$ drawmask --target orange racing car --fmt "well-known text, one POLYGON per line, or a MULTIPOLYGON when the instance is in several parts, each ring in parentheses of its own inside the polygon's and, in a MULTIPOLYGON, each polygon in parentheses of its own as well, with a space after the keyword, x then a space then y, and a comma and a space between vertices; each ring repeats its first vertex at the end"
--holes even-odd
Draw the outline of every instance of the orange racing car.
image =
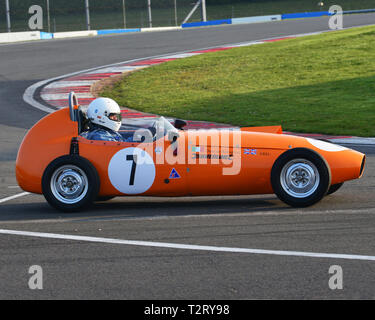
POLYGON ((24 190, 32 193, 43 194, 49 204, 59 210, 67 212, 78 211, 98 200, 106 200, 119 196, 189 196, 275 194, 284 202, 294 207, 307 207, 321 200, 325 195, 335 192, 346 181, 359 178, 363 175, 365 164, 365 154, 327 142, 313 139, 282 134, 281 127, 256 127, 235 129, 207 130, 183 130, 184 122, 176 120, 175 127, 163 117, 137 120, 124 120, 120 132, 124 137, 128 137, 127 142, 100 141, 88 140, 80 135, 90 124, 74 93, 69 95, 69 108, 64 108, 46 116, 30 129, 23 140, 18 153, 16 164, 16 175, 19 186, 24 190))

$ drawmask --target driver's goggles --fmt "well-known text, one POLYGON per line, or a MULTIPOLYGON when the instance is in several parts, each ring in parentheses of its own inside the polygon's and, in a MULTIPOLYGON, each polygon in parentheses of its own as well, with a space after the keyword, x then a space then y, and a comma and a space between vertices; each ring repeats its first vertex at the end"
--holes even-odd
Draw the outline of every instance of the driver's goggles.
POLYGON ((110 114, 109 114, 108 118, 113 121, 120 122, 121 122, 122 118, 122 115, 119 113, 112 113, 110 114))

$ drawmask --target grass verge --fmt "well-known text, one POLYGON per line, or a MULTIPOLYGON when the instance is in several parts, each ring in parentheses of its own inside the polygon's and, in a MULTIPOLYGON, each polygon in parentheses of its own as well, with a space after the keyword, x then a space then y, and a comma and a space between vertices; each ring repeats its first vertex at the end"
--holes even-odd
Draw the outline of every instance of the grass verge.
POLYGON ((375 136, 375 27, 371 26, 276 42, 244 47, 177 60, 139 71, 126 76, 112 87, 103 89, 101 95, 113 98, 122 106, 167 116, 173 116, 185 119, 213 121, 243 126, 270 125, 282 125, 284 129, 296 132, 315 132, 329 134, 368 136, 375 136))

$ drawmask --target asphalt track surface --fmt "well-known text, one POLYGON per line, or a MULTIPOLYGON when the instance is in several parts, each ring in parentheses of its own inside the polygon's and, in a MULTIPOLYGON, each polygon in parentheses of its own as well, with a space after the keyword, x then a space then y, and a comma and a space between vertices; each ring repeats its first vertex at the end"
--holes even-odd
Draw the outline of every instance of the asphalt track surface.
MULTIPOLYGON (((99 203, 85 213, 61 214, 49 207, 41 195, 27 195, 0 203, 0 229, 126 240, 149 241, 144 245, 95 242, 81 240, 48 238, 0 233, 0 299, 255 299, 259 298, 300 299, 375 299, 375 261, 358 260, 358 255, 375 257, 375 152, 370 146, 353 147, 367 153, 367 167, 363 179, 346 183, 340 190, 313 207, 301 210, 292 209, 283 204, 274 196, 211 197, 167 199, 151 198, 125 198, 99 203), (309 257, 299 254, 292 256, 278 254, 222 252, 153 246, 157 242, 206 246, 339 254, 353 255, 348 259, 309 257), (327 272, 332 265, 342 266, 344 289, 332 291, 327 284, 331 275, 327 272), (43 269, 43 290, 30 290, 28 269, 32 265, 40 265, 43 269)), ((133 34, 3 45, 0 46, 0 200, 20 193, 14 175, 14 162, 18 147, 26 131, 45 114, 23 102, 22 95, 27 87, 39 81, 72 72, 127 60, 200 48, 324 30, 328 28, 328 18, 318 18, 259 24, 204 28, 190 30, 133 34)), ((344 16, 344 27, 375 24, 375 14, 344 16)))

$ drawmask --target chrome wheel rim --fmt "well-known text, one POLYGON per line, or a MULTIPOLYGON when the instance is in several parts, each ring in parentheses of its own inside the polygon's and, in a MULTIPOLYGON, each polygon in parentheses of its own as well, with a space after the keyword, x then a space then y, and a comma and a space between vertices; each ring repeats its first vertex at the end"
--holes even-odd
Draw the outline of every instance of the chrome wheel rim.
POLYGON ((50 184, 52 192, 56 199, 65 204, 73 204, 77 203, 83 199, 86 195, 88 190, 88 180, 86 175, 83 170, 76 166, 72 165, 66 165, 59 168, 53 173, 50 184))
POLYGON ((320 181, 320 176, 318 170, 315 165, 311 162, 305 159, 295 159, 289 162, 282 168, 280 179, 281 185, 285 192, 289 195, 293 197, 300 198, 304 198, 308 197, 314 193, 317 189, 319 185, 320 181))

